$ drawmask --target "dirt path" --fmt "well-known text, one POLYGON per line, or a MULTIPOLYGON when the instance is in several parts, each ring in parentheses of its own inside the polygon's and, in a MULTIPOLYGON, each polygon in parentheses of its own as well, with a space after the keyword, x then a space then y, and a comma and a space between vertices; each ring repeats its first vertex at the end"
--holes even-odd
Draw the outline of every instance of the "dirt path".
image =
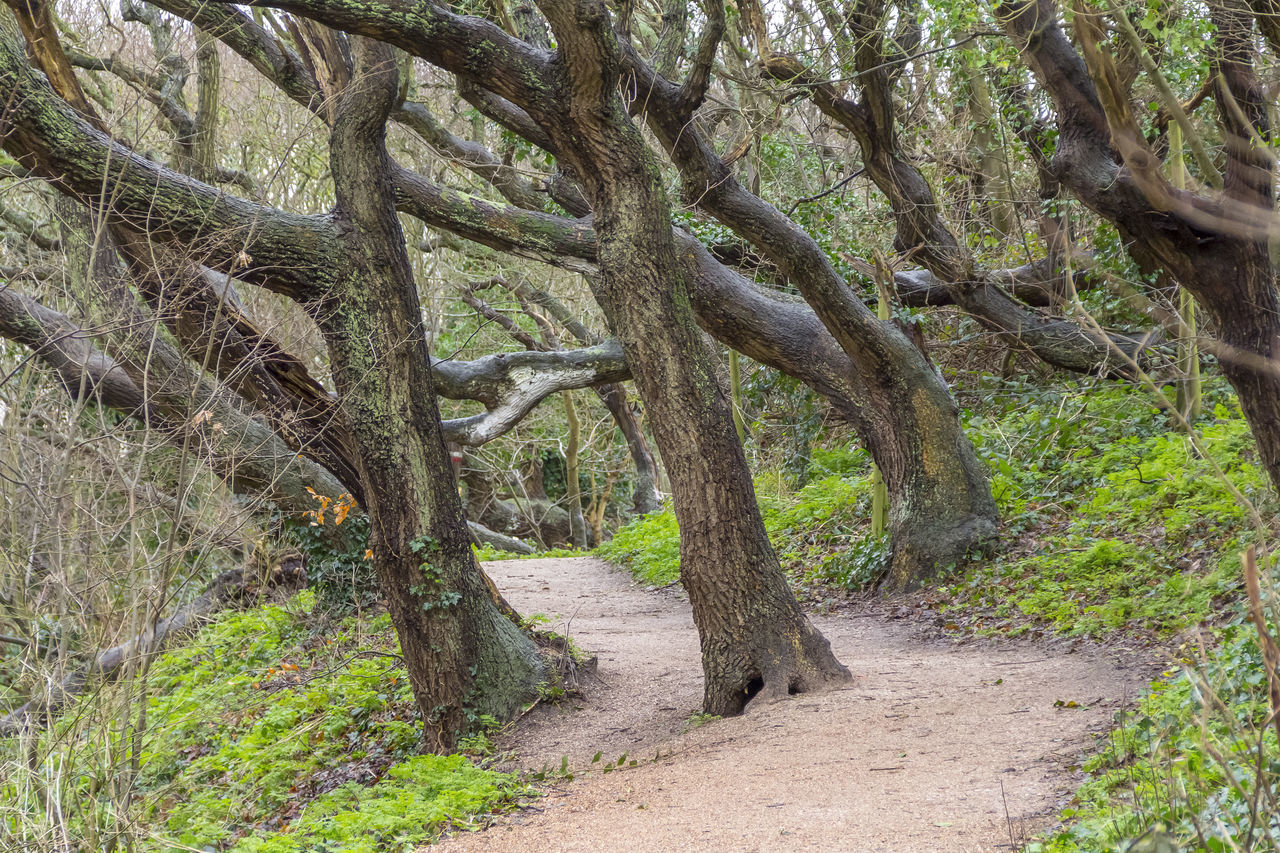
POLYGON ((599 657, 599 673, 581 698, 558 707, 536 707, 497 748, 516 751, 515 765, 524 768, 559 767, 564 755, 575 772, 598 767, 625 752, 642 763, 616 773, 588 772, 484 832, 461 834, 431 848, 435 851, 753 851, 801 849, 866 853, 1011 850, 1011 840, 1042 827, 1073 783, 1069 766, 1118 704, 1136 693, 1141 681, 1096 652, 1048 652, 1041 644, 1015 643, 961 645, 924 637, 918 625, 867 613, 814 618, 856 680, 845 689, 749 708, 747 714, 684 731, 702 696, 698 642, 687 604, 676 591, 646 591, 600 561, 587 558, 500 562, 486 565, 504 594, 521 612, 552 615, 553 626, 599 657))

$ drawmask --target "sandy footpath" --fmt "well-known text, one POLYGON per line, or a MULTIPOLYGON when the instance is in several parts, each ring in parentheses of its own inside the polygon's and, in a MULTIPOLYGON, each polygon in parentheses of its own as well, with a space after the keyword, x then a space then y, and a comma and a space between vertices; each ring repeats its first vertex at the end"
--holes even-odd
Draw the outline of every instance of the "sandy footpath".
POLYGON ((496 745, 515 754, 513 766, 535 770, 567 759, 575 771, 598 767, 626 752, 640 765, 608 774, 592 769, 483 832, 462 833, 429 848, 436 851, 735 851, 814 850, 901 853, 933 851, 1006 851, 1050 820, 1076 780, 1071 766, 1118 706, 1134 697, 1144 678, 1123 670, 1102 651, 1070 652, 1030 642, 956 644, 928 637, 914 624, 860 612, 814 619, 856 679, 844 689, 749 708, 745 715, 688 729, 701 700, 701 676, 697 638, 687 603, 675 590, 648 591, 634 585, 627 575, 591 558, 497 562, 485 566, 512 604, 526 614, 547 613, 551 626, 599 657, 599 671, 582 696, 558 706, 538 707, 496 745))

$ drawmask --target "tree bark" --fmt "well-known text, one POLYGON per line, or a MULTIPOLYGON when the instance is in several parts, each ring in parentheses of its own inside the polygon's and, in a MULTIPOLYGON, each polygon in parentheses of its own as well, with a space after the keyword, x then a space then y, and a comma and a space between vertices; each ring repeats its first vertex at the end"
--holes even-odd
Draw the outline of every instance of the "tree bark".
POLYGON ((676 515, 681 527, 681 580, 689 595, 701 641, 704 676, 704 711, 717 715, 737 714, 757 692, 778 698, 850 677, 796 603, 765 533, 749 471, 726 400, 694 318, 683 267, 673 242, 670 210, 656 163, 617 95, 620 52, 603 3, 586 1, 571 8, 548 2, 541 5, 560 44, 561 67, 552 84, 552 96, 532 114, 582 179, 594 209, 600 275, 592 281, 593 292, 628 356, 671 482, 676 515))
POLYGON ((449 751, 473 714, 508 719, 533 696, 543 668, 531 640, 495 606, 473 553, 437 409, 418 297, 393 201, 391 162, 384 148, 385 124, 398 88, 397 66, 388 46, 357 38, 354 76, 337 103, 330 146, 342 251, 331 290, 309 307, 327 342, 344 420, 356 443, 370 524, 373 561, 397 632, 416 700, 425 720, 427 746, 436 751, 449 751))
POLYGON ((571 392, 562 392, 567 426, 565 461, 565 475, 566 479, 565 500, 570 521, 571 540, 575 548, 586 548, 588 544, 587 528, 582 509, 582 502, 579 478, 579 448, 581 436, 580 424, 572 398, 571 392))
MULTIPOLYGON (((847 357, 834 381, 858 390, 846 412, 883 475, 891 497, 892 562, 885 584, 891 590, 911 589, 989 547, 995 536, 997 515, 986 473, 959 423, 959 411, 945 383, 925 355, 892 324, 879 321, 839 275, 815 240, 781 212, 741 186, 690 120, 693 107, 680 87, 659 78, 633 57, 631 67, 646 95, 648 122, 681 171, 686 196, 761 250, 798 287, 824 327, 847 357)), ((742 352, 768 363, 749 348, 742 352)))

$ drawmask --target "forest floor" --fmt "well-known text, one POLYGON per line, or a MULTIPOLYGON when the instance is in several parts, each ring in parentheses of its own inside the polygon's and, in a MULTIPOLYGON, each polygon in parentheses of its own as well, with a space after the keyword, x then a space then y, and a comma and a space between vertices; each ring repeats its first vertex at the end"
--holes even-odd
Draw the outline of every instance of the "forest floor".
POLYGON ((569 635, 582 650, 600 658, 596 676, 586 678, 581 695, 537 707, 494 742, 510 769, 557 771, 566 758, 571 781, 562 778, 524 808, 496 819, 490 829, 447 837, 431 849, 442 851, 741 851, 806 849, 840 851, 1008 851, 1049 825, 1076 783, 1081 753, 1151 678, 1151 654, 1061 642, 1003 640, 958 642, 915 620, 891 618, 884 606, 813 617, 855 679, 844 688, 765 705, 754 703, 738 718, 705 722, 698 716, 702 687, 698 640, 687 603, 678 589, 649 590, 635 584, 627 573, 590 557, 496 562, 485 566, 505 595, 520 612, 551 616, 550 629, 569 635), (624 769, 604 772, 625 753, 624 769))

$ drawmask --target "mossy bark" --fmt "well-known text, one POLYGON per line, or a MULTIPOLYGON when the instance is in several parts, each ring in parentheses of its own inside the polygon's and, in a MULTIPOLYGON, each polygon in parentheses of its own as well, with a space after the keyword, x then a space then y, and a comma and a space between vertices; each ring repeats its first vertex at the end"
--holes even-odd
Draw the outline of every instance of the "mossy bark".
POLYGON ((616 88, 618 57, 603 4, 584 2, 572 8, 543 4, 564 56, 564 75, 552 101, 563 107, 535 116, 582 179, 594 207, 600 275, 591 282, 594 294, 625 351, 671 482, 674 506, 681 529, 681 580, 689 596, 701 640, 705 712, 723 715, 739 713, 754 694, 785 696, 849 678, 849 672, 835 659, 825 638, 809 623, 789 589, 760 517, 750 474, 728 405, 692 309, 685 269, 675 250, 669 204, 655 159, 625 110, 616 88))
POLYGON ((426 720, 428 747, 448 751, 472 713, 508 719, 533 696, 542 674, 540 659, 530 639, 495 606, 473 552, 440 422, 419 302, 388 180, 392 165, 384 147, 385 121, 396 91, 396 66, 387 47, 360 40, 357 73, 338 106, 330 142, 337 203, 335 213, 345 250, 328 294, 310 306, 328 344, 334 380, 342 400, 342 416, 356 443, 370 524, 373 561, 397 632, 416 700, 426 720))

